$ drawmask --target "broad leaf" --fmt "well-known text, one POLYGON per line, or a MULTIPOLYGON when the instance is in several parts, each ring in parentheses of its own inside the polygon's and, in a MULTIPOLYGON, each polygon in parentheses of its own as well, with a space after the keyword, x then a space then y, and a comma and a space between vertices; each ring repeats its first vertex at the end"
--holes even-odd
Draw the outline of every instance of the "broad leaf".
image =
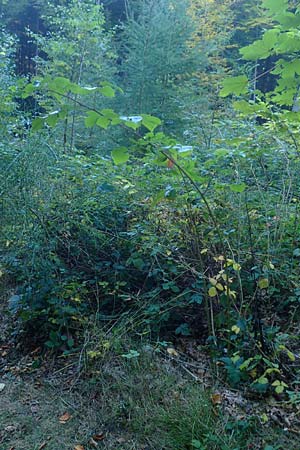
POLYGON ((147 114, 143 114, 145 115, 142 115, 142 124, 151 132, 155 130, 161 123, 161 120, 158 118, 147 114))
POLYGON ((247 77, 244 75, 241 76, 233 77, 225 79, 223 82, 223 87, 220 92, 220 96, 223 97, 227 97, 227 96, 232 94, 239 95, 246 93, 247 93, 248 81, 247 77))
POLYGON ((114 149, 111 153, 111 155, 115 164, 120 165, 118 164, 123 164, 127 162, 129 158, 128 149, 125 147, 120 147, 116 149, 114 149))

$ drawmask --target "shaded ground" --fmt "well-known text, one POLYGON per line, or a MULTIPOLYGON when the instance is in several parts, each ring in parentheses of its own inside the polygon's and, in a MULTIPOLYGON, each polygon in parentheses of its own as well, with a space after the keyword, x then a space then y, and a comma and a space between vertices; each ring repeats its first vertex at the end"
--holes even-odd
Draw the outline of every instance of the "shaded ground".
POLYGON ((141 347, 140 356, 128 360, 110 351, 104 358, 86 365, 84 373, 78 372, 80 355, 69 356, 65 358, 53 359, 50 355, 42 356, 38 348, 26 354, 16 348, 12 334, 15 325, 6 312, 2 302, 1 319, 0 362, 0 450, 90 450, 94 449, 139 450, 190 450, 197 448, 204 450, 222 450, 265 449, 300 450, 300 431, 297 420, 299 412, 296 408, 285 409, 272 398, 260 402, 247 399, 239 393, 213 381, 207 358, 199 349, 196 353, 191 342, 182 342, 180 348, 157 352, 150 346, 141 347))

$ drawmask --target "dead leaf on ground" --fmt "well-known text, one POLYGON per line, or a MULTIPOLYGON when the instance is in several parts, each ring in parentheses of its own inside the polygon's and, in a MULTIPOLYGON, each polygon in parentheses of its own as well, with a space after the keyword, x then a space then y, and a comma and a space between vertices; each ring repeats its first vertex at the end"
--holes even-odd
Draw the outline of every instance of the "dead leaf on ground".
POLYGON ((4 383, 0 383, 0 392, 2 392, 5 388, 6 385, 4 383))
POLYGON ((9 425, 5 427, 4 430, 9 433, 13 432, 17 430, 17 427, 13 425, 9 425))
POLYGON ((167 353, 172 356, 177 356, 179 355, 177 351, 173 348, 167 348, 167 353))
POLYGON ((65 413, 59 418, 59 422, 62 424, 64 424, 68 421, 69 421, 71 417, 70 413, 67 412, 65 413))
POLYGON ((83 446, 81 445, 76 445, 74 448, 74 450, 85 450, 83 446))
POLYGON ((105 437, 105 436, 104 432, 100 432, 102 433, 98 433, 94 435, 93 436, 93 440, 97 442, 102 441, 105 437))
POLYGON ((222 404, 222 395, 219 393, 215 393, 211 395, 211 400, 214 405, 217 405, 222 404))

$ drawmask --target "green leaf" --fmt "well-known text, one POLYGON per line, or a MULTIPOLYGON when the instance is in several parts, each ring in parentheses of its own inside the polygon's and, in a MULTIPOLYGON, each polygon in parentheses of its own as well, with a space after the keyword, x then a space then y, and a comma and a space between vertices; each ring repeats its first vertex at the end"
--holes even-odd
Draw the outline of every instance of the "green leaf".
POLYGON ((100 111, 103 116, 111 120, 112 125, 113 125, 117 124, 121 122, 119 116, 111 109, 103 109, 100 111))
POLYGON ((129 159, 128 149, 125 147, 120 147, 116 149, 114 149, 111 153, 111 155, 115 164, 117 164, 117 165, 126 163, 129 159))
POLYGON ((287 350, 287 355, 292 362, 294 362, 296 359, 295 355, 291 351, 287 350))
POLYGON ((279 385, 275 388, 275 392, 279 394, 283 392, 284 390, 284 386, 280 385, 279 385))
POLYGON ((32 130, 34 132, 39 130, 43 128, 44 124, 44 119, 40 118, 37 118, 32 121, 31 131, 32 130))
POLYGON ((147 114, 143 114, 142 117, 142 124, 151 132, 152 132, 161 124, 161 120, 158 118, 147 114))
POLYGON ((21 96, 24 99, 28 98, 30 96, 35 92, 36 88, 32 83, 30 83, 26 85, 21 96))
POLYGON ((113 88, 112 87, 107 85, 108 86, 104 86, 98 90, 103 94, 101 95, 103 95, 107 97, 111 97, 110 98, 115 96, 115 92, 113 88))
POLYGON ((69 338, 67 342, 68 347, 71 348, 74 346, 74 340, 71 338, 69 338))
POLYGON ((136 358, 140 356, 140 353, 138 351, 134 350, 130 350, 127 354, 122 354, 122 357, 128 359, 136 358))
POLYGON ((265 104, 265 103, 255 103, 248 102, 244 100, 239 100, 241 101, 235 101, 233 104, 234 109, 242 113, 247 114, 252 114, 256 115, 263 112, 265 113, 269 111, 268 110, 265 104))
POLYGON ((277 43, 279 34, 279 30, 275 29, 272 29, 265 32, 261 40, 258 40, 247 46, 240 49, 241 54, 244 59, 249 60, 265 59, 273 53, 274 53, 274 48, 277 43))
POLYGON ((184 323, 182 324, 176 328, 175 333, 177 335, 190 336, 191 334, 191 332, 188 324, 186 323, 184 323))
POLYGON ((199 450, 203 450, 204 448, 200 441, 198 440, 193 439, 191 445, 192 443, 192 447, 199 450))
POLYGON ((82 95, 86 95, 97 90, 99 88, 95 87, 83 87, 77 84, 73 83, 71 83, 69 89, 70 91, 75 94, 82 95))
POLYGON ((56 91, 61 94, 66 94, 72 84, 69 79, 68 79, 64 77, 56 77, 56 78, 50 81, 48 87, 51 91, 52 90, 56 91))
POLYGON ((102 128, 107 129, 110 124, 110 120, 108 118, 104 117, 102 117, 100 116, 97 121, 96 124, 97 125, 102 128))
POLYGON ((215 297, 217 294, 217 289, 215 287, 211 287, 208 292, 209 296, 211 297, 215 297))
POLYGON ((268 288, 269 284, 269 280, 267 278, 263 278, 258 281, 258 286, 260 289, 264 289, 268 288))
POLYGON ((244 192, 247 187, 248 186, 244 183, 239 183, 241 184, 233 184, 229 185, 229 187, 231 191, 236 193, 240 193, 244 192))
POLYGON ((98 119, 101 117, 97 112, 93 111, 88 111, 88 115, 85 119, 85 126, 88 128, 90 128, 96 125, 98 119))
POLYGON ((269 382, 267 378, 263 376, 261 376, 258 380, 257 378, 257 383, 261 384, 262 385, 267 385, 269 382))
POLYGON ((46 122, 50 127, 54 127, 57 123, 59 118, 59 111, 54 111, 50 113, 49 113, 45 120, 46 122))
POLYGON ((244 75, 241 76, 233 77, 225 79, 223 82, 223 87, 220 92, 220 96, 223 97, 227 97, 227 96, 232 94, 239 95, 246 93, 247 93, 248 81, 247 77, 244 75))
POLYGON ((279 12, 279 11, 286 10, 287 6, 287 0, 262 0, 262 6, 270 11, 270 13, 275 14, 279 12))

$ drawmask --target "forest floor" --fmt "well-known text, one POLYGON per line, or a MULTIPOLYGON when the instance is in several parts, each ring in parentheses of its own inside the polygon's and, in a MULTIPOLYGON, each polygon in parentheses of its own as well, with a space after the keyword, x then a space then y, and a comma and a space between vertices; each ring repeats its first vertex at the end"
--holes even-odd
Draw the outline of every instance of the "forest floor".
POLYGON ((77 354, 61 357, 42 353, 39 347, 25 351, 19 347, 13 332, 17 322, 8 314, 4 297, 1 302, 0 317, 0 450, 90 450, 94 449, 139 450, 179 450, 199 448, 203 450, 236 450, 249 449, 276 450, 300 450, 300 429, 297 421, 300 411, 282 404, 273 398, 255 399, 231 389, 219 380, 211 368, 208 357, 191 341, 183 341, 176 349, 171 347, 158 353, 150 345, 142 347, 138 358, 127 359, 111 353, 93 366, 80 370, 80 358, 77 354))

